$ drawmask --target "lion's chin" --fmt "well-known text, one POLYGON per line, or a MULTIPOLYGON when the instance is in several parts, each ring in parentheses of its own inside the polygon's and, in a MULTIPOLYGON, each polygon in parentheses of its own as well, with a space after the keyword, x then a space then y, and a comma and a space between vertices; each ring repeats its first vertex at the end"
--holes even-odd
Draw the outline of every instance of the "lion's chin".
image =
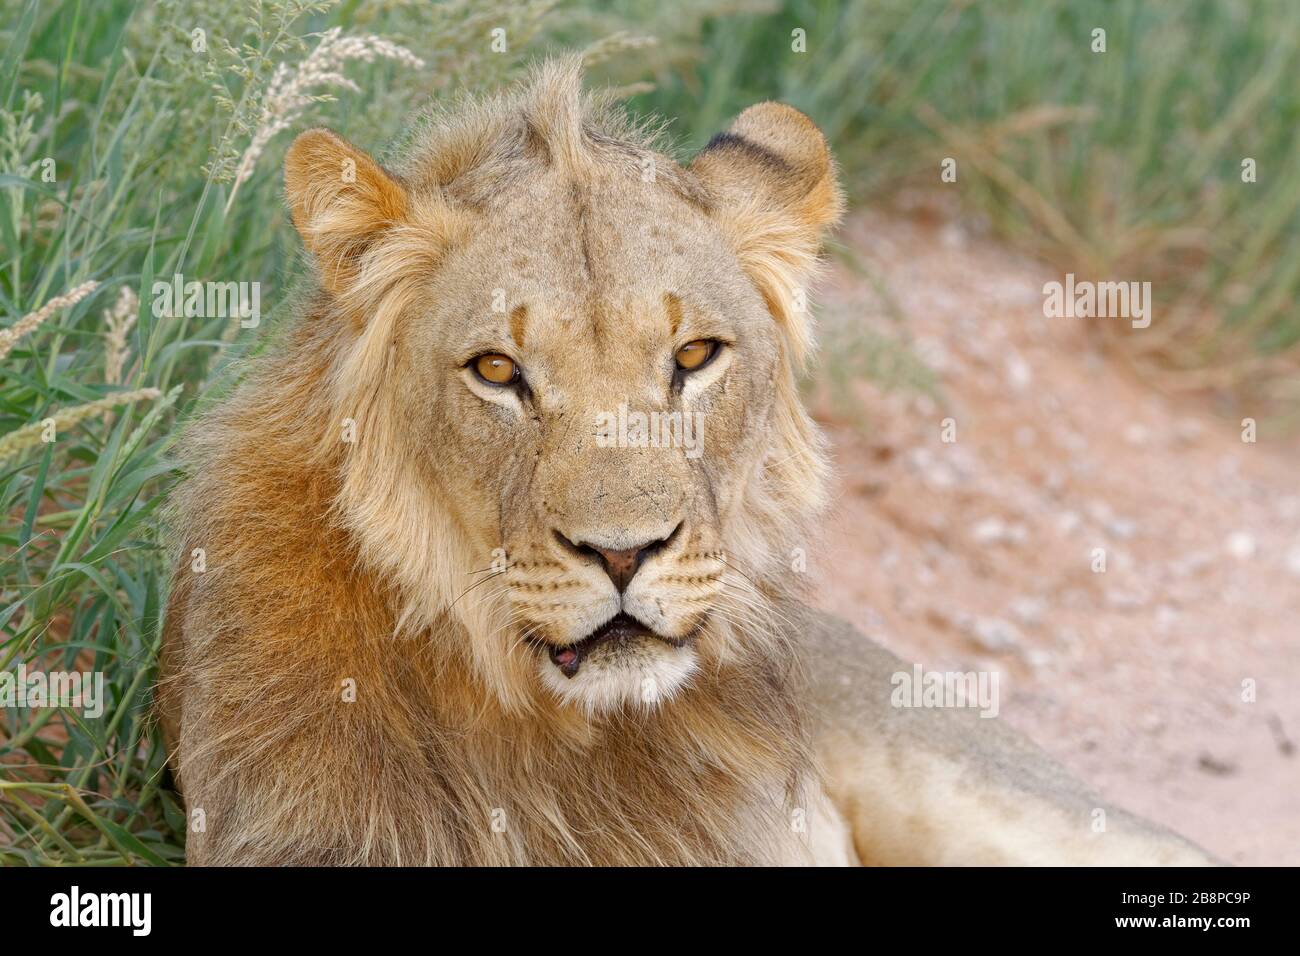
POLYGON ((539 674, 544 684, 564 702, 581 707, 590 713, 608 712, 631 706, 639 709, 650 710, 666 702, 687 684, 698 666, 697 654, 690 641, 675 641, 661 637, 626 615, 620 614, 581 642, 563 647, 545 646, 538 655, 539 674))

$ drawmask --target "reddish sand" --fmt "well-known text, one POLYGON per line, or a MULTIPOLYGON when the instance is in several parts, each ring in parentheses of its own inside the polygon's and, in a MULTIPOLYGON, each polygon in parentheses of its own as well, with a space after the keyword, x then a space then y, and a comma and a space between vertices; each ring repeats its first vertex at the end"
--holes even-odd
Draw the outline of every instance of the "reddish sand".
POLYGON ((1300 446, 1280 439, 1243 442, 1239 423, 1213 415, 1204 400, 1164 396, 1091 347, 1083 325, 1120 319, 1044 319, 1042 285, 1062 276, 952 225, 931 225, 892 216, 864 215, 847 225, 839 238, 855 252, 858 268, 837 264, 821 294, 822 382, 848 361, 849 343, 882 340, 867 351, 877 356, 917 355, 938 377, 932 396, 903 386, 886 391, 861 381, 836 395, 824 388, 813 400, 832 442, 840 483, 824 544, 810 552, 810 569, 819 573, 820 605, 843 615, 902 656, 940 670, 1001 670, 1001 714, 1113 801, 1185 834, 1232 863, 1300 865, 1300 494, 1300 446), (952 418, 957 441, 941 440, 945 418, 952 418), (1105 550, 1105 573, 1093 571, 1098 548, 1105 550))

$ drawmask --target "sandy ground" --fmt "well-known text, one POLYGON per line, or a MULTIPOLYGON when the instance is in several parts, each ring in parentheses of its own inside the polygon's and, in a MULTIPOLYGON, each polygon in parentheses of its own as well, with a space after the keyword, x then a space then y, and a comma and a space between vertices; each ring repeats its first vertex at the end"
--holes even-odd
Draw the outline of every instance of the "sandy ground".
POLYGON ((837 264, 820 294, 825 365, 834 366, 842 343, 864 333, 902 341, 938 376, 935 391, 854 385, 850 407, 822 393, 813 403, 831 438, 840 481, 823 548, 809 562, 820 575, 820 604, 846 617, 902 656, 939 670, 1000 670, 1001 715, 1113 801, 1183 833, 1233 864, 1300 864, 1300 475, 1300 448, 1294 440, 1244 442, 1238 424, 1213 415, 1204 400, 1164 396, 1092 347, 1083 324, 1117 319, 1044 319, 1042 283, 1062 276, 950 224, 873 213, 852 219, 839 236, 866 269, 837 264), (945 418, 952 418, 956 441, 942 441, 945 418), (1095 571, 1096 549, 1104 549, 1105 571, 1095 571))

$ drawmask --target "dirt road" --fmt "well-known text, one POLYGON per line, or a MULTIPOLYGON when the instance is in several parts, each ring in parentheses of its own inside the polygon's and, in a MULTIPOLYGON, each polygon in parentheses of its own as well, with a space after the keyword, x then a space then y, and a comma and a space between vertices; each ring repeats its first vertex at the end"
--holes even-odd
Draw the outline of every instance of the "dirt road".
POLYGON ((910 339, 908 347, 937 376, 933 393, 854 384, 850 408, 827 388, 813 402, 832 439, 840 483, 824 543, 809 563, 820 576, 820 601, 902 655, 937 670, 1001 670, 1001 714, 1116 803, 1179 830, 1231 863, 1300 865, 1300 446, 1280 439, 1245 442, 1238 422, 1213 415, 1204 399, 1166 397, 1090 346, 1083 324, 1117 319, 1044 319, 1042 284, 1062 276, 952 225, 870 214, 853 219, 840 234, 870 273, 837 264, 820 295, 826 372, 849 353, 845 342, 910 339))

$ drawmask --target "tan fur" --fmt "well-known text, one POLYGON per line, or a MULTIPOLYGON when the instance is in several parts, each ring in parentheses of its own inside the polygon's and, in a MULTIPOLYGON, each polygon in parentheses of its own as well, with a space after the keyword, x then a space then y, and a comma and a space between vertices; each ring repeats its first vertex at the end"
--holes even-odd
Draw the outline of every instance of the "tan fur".
POLYGON ((169 597, 159 701, 180 787, 206 826, 189 837, 188 860, 200 863, 502 864, 507 863, 689 864, 877 861, 889 856, 860 797, 883 772, 856 711, 821 705, 800 664, 826 631, 802 612, 789 552, 805 544, 826 492, 822 442, 799 402, 795 382, 814 340, 805 292, 815 273, 820 237, 843 207, 824 138, 799 112, 773 103, 753 107, 685 169, 655 148, 655 137, 582 89, 574 61, 554 61, 508 94, 427 117, 390 170, 328 131, 303 133, 285 158, 288 206, 318 271, 297 318, 228 399, 188 430, 189 479, 175 501, 180 560, 169 597), (707 426, 700 458, 680 448, 608 447, 595 440, 595 420, 622 404, 642 410, 700 412, 707 426), (597 649, 569 681, 538 647, 578 641, 622 608, 663 636, 597 649), (597 562, 563 541, 619 550, 663 539, 620 598, 597 562), (528 393, 483 385, 467 366, 485 352, 508 352, 527 371, 528 393), (673 350, 699 337, 730 342, 714 362, 673 386, 673 350), (191 570, 192 550, 203 549, 207 570, 191 570), (814 750, 834 771, 824 785, 814 750))
POLYGON ((983 719, 972 709, 906 709, 891 707, 892 676, 912 668, 844 623, 807 610, 800 619, 811 674, 806 701, 816 722, 814 735, 830 799, 849 824, 855 856, 869 865, 1206 865, 1214 862, 1205 852, 1176 835, 1137 818, 1097 796, 998 719, 983 719))

